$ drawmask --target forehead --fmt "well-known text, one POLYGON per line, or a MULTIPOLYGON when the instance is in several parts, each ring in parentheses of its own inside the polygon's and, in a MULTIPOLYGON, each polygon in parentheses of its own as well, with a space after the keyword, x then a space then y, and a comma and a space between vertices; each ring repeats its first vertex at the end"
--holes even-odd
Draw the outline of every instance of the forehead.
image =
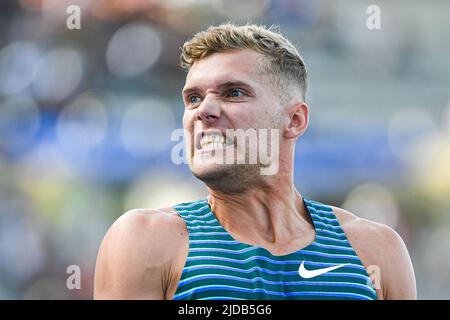
POLYGON ((242 49, 224 52, 214 53, 194 63, 187 75, 185 88, 190 87, 206 87, 215 86, 227 81, 242 81, 254 86, 265 84, 265 77, 260 71, 257 62, 264 55, 249 49, 242 49))

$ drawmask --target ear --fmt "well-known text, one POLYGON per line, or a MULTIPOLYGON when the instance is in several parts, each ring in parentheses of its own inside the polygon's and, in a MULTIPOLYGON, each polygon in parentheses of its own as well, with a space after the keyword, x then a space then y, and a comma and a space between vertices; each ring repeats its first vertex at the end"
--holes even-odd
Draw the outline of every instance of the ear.
POLYGON ((285 129, 283 136, 288 139, 293 139, 297 138, 303 134, 306 130, 308 126, 309 116, 309 109, 306 103, 302 102, 301 103, 297 103, 288 107, 287 112, 289 118, 289 122, 285 129))

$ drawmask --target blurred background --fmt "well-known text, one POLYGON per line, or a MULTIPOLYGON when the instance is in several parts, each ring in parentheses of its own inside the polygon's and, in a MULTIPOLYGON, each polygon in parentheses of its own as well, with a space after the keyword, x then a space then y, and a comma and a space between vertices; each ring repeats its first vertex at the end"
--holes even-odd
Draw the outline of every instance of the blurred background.
POLYGON ((209 26, 230 20, 239 23, 251 22, 279 26, 280 31, 297 45, 309 69, 310 83, 307 101, 312 109, 308 132, 298 141, 295 179, 298 189, 305 197, 345 208, 363 217, 387 224, 399 232, 408 247, 415 268, 419 299, 450 299, 450 2, 445 0, 424 1, 338 0, 321 1, 293 0, 19 0, 0 3, 0 299, 91 299, 93 294, 93 276, 97 251, 105 232, 122 213, 133 208, 160 207, 196 199, 206 195, 206 188, 192 177, 187 165, 176 165, 171 160, 171 150, 178 143, 170 139, 173 130, 180 128, 184 108, 180 93, 186 76, 179 66, 180 46, 193 34, 209 26), (366 26, 368 5, 377 4, 381 10, 381 30, 369 30, 366 26), (78 265, 81 271, 81 289, 69 290, 66 286, 68 265, 78 265), (68 30, 66 22, 70 15, 66 10, 71 5, 80 6, 81 29, 68 30))

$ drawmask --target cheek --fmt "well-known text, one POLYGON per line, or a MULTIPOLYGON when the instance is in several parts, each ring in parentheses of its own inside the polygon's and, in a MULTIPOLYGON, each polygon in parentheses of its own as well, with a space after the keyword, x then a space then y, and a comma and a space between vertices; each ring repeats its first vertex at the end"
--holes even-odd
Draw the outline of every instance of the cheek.
POLYGON ((263 127, 268 128, 276 128, 280 125, 280 121, 282 114, 281 106, 279 105, 277 101, 273 101, 270 103, 268 103, 261 106, 261 109, 259 115, 259 120, 263 127))
POLYGON ((272 127, 276 114, 274 111, 274 108, 263 103, 256 103, 235 112, 232 116, 235 122, 239 124, 241 128, 267 128, 272 127))

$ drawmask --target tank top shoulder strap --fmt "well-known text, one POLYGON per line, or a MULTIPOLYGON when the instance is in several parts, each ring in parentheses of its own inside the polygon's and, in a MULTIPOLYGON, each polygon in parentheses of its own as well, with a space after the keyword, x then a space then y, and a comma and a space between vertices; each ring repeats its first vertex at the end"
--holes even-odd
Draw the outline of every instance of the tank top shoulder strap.
POLYGON ((350 244, 342 227, 336 216, 332 207, 323 203, 305 198, 304 197, 304 202, 308 209, 309 213, 314 225, 316 233, 316 238, 326 240, 332 240, 337 241, 348 244, 350 247, 350 244))
POLYGON ((191 231, 204 228, 218 226, 217 220, 215 218, 209 206, 208 202, 206 198, 201 199, 196 201, 183 203, 175 205, 174 207, 180 217, 185 221, 187 229, 191 232, 191 231))

